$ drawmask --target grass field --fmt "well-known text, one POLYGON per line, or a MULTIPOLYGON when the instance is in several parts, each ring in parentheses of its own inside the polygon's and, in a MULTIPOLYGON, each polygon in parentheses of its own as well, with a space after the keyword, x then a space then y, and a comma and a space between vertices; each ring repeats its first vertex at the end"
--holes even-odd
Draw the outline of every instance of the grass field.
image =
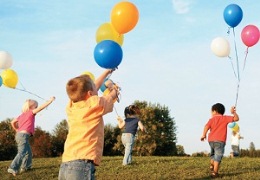
MULTIPOLYGON (((209 168, 209 158, 205 157, 133 157, 134 161, 132 165, 126 167, 122 166, 122 157, 103 157, 101 165, 96 168, 96 179, 99 180, 167 180, 177 179, 176 180, 186 179, 199 180, 210 179, 209 168)), ((15 177, 7 173, 7 169, 11 162, 12 161, 0 161, 0 180, 7 180, 11 179, 22 180, 47 180, 58 179, 59 166, 61 162, 61 158, 33 158, 33 170, 20 174, 15 177)), ((260 158, 224 158, 219 172, 221 176, 219 179, 230 179, 253 180, 260 180, 260 158)))

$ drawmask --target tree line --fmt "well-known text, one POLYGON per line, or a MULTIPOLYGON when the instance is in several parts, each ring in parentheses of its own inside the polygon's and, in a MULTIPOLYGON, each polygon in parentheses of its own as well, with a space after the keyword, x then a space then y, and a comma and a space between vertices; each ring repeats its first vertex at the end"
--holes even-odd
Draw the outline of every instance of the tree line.
MULTIPOLYGON (((157 104, 148 103, 145 101, 135 101, 134 104, 140 108, 141 112, 140 118, 148 131, 145 133, 137 131, 135 145, 133 151, 134 155, 143 156, 164 156, 185 155, 184 149, 181 145, 176 145, 177 139, 176 133, 177 129, 174 118, 170 116, 170 112, 168 107, 157 104)), ((66 120, 65 119, 58 123, 51 133, 42 129, 38 126, 35 128, 35 132, 32 138, 30 138, 30 142, 34 158, 35 157, 55 157, 63 155, 64 145, 69 128, 66 120)), ((14 158, 17 152, 17 148, 15 140, 15 132, 12 128, 10 123, 12 119, 8 118, 0 123, 0 160, 10 160, 14 158)), ((103 156, 111 156, 122 155, 124 151, 124 148, 121 142, 121 138, 122 130, 117 127, 110 124, 106 124, 104 130, 105 136, 103 156)))

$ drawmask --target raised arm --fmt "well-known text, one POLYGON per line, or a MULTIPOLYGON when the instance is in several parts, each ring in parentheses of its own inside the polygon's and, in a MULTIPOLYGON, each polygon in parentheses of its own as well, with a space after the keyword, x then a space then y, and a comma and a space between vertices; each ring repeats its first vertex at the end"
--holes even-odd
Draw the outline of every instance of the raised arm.
POLYGON ((33 114, 36 114, 51 104, 55 99, 55 97, 51 97, 50 99, 38 107, 34 109, 33 110, 33 114))
POLYGON ((236 109, 233 105, 233 108, 232 106, 230 112, 231 110, 231 115, 232 113, 234 117, 233 118, 234 121, 239 121, 239 117, 237 113, 236 114, 236 109))
POLYGON ((99 90, 100 88, 107 76, 113 72, 113 70, 109 69, 107 70, 106 70, 96 79, 94 83, 95 83, 96 89, 99 90))

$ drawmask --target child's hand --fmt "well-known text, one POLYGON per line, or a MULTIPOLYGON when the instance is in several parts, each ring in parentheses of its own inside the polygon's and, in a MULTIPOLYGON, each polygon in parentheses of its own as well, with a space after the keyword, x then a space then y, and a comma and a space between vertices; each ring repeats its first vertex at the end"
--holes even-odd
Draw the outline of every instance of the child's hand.
POLYGON ((202 136, 200 140, 202 141, 206 140, 206 136, 202 136))
POLYGON ((236 107, 234 106, 232 106, 230 111, 232 115, 233 114, 236 113, 236 107))
POLYGON ((52 102, 56 99, 55 98, 54 96, 50 98, 51 103, 52 102))

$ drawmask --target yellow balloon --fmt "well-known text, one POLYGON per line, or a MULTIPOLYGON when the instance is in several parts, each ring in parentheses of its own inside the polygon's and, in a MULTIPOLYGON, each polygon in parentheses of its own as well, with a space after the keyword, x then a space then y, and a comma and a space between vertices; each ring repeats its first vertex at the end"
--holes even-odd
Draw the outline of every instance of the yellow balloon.
POLYGON ((84 74, 89 76, 92 80, 94 82, 95 81, 95 77, 94 76, 91 72, 86 71, 81 74, 83 75, 84 74))
POLYGON ((232 131, 239 132, 239 128, 240 129, 238 124, 236 123, 234 127, 233 126, 232 131))
POLYGON ((14 70, 10 69, 6 69, 2 71, 1 75, 3 82, 3 84, 7 87, 11 88, 15 88, 18 82, 18 76, 16 72, 14 70))
MULTIPOLYGON (((107 96, 110 92, 111 91, 107 88, 103 93, 103 96, 107 96)), ((114 99, 113 102, 115 103, 117 100, 118 99, 114 99)))
POLYGON ((100 26, 97 30, 96 33, 96 42, 98 43, 104 40, 110 40, 114 41, 120 45, 121 46, 122 46, 124 39, 124 35, 120 35, 114 28, 111 23, 105 23, 101 25, 100 26))

